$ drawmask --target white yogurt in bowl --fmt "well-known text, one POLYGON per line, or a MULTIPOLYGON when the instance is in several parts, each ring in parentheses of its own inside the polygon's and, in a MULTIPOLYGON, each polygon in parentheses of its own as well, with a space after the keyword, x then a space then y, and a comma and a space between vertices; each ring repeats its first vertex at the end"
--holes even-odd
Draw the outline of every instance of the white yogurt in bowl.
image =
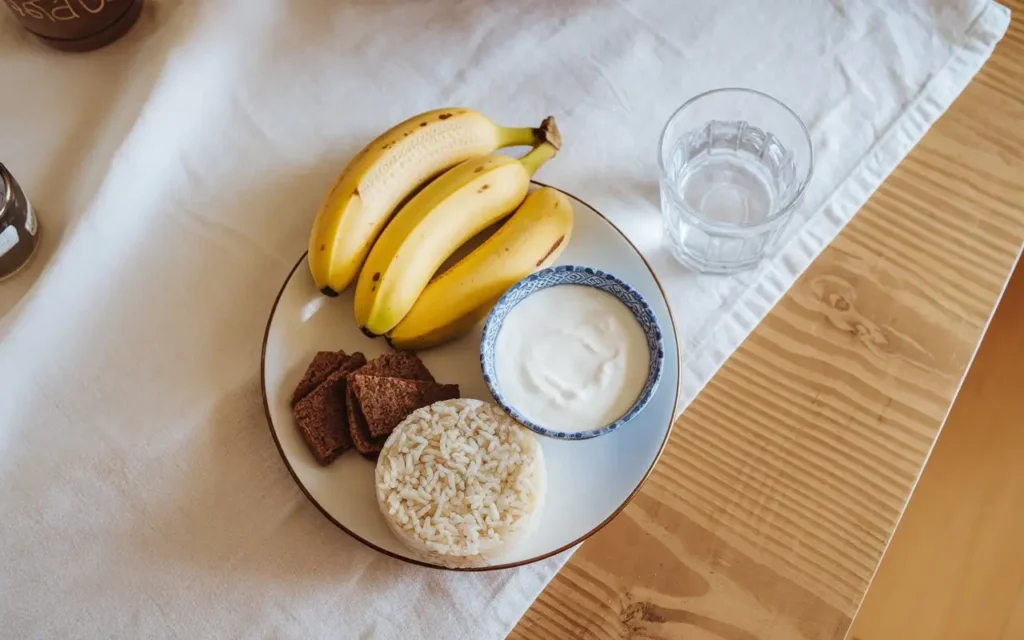
POLYGON ((498 384, 505 399, 531 422, 569 433, 591 431, 612 423, 624 415, 640 396, 645 384, 650 361, 646 337, 639 323, 627 307, 610 293, 585 285, 561 285, 540 290, 526 298, 509 312, 498 335, 495 356, 498 384))
POLYGON ((538 272, 514 285, 496 304, 485 325, 481 349, 481 362, 484 378, 495 399, 513 418, 541 435, 565 439, 583 439, 605 434, 630 421, 646 404, 660 380, 663 357, 660 331, 655 317, 639 293, 613 276, 588 267, 560 266, 538 272))

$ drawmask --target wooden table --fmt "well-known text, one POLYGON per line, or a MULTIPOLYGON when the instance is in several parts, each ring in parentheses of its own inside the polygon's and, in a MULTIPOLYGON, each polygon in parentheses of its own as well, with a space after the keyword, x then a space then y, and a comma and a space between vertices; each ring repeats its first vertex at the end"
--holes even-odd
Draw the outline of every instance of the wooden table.
POLYGON ((1024 371, 1024 263, 1019 263, 935 448, 854 623, 851 640, 1021 640, 1024 636, 1024 498, 1024 396, 1021 392, 1021 375, 1024 371))
POLYGON ((847 635, 1016 261, 1024 235, 1024 0, 1013 0, 1013 25, 988 64, 956 103, 734 355, 678 421, 670 443, 650 480, 624 513, 580 549, 523 618, 511 637, 520 640, 562 638, 667 638, 743 640, 840 639, 847 635))

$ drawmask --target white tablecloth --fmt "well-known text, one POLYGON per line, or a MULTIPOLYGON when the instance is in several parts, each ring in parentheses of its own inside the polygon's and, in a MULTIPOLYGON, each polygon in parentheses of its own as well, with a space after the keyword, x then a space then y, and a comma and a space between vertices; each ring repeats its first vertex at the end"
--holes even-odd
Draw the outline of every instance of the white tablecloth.
POLYGON ((265 424, 258 383, 261 337, 274 295, 304 247, 312 215, 332 179, 352 153, 385 127, 423 109, 446 105, 475 106, 503 124, 533 124, 549 113, 557 115, 567 146, 538 176, 583 198, 610 216, 648 256, 670 296, 685 348, 683 398, 692 397, 970 80, 1008 26, 1007 10, 986 0, 726 2, 605 1, 543 2, 322 2, 315 0, 150 1, 142 21, 126 39, 100 52, 72 56, 44 50, 9 19, 0 20, 0 158, 23 184, 41 214, 44 244, 32 267, 0 289, 0 636, 15 638, 179 637, 497 638, 506 634, 567 557, 495 574, 459 575, 412 567, 371 552, 332 526, 304 499, 281 463, 265 424), (817 155, 814 182, 780 253, 757 271, 729 278, 695 276, 671 261, 661 246, 655 144, 661 126, 676 106, 696 92, 728 84, 760 88, 791 104, 809 123, 817 155))

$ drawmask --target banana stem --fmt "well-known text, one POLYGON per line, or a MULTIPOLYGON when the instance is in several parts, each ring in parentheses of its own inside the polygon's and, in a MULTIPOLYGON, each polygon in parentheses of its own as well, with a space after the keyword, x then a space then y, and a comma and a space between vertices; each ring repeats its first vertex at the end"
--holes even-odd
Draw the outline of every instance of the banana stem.
POLYGON ((557 154, 558 149, 549 142, 544 142, 537 146, 521 158, 520 161, 524 166, 530 176, 534 175, 537 170, 546 162, 552 158, 557 154))
POLYGON ((500 141, 502 147, 517 146, 530 146, 534 145, 538 142, 539 134, 539 129, 528 127, 511 128, 507 127, 502 127, 499 135, 500 141))
POLYGON ((556 151, 560 150, 562 143, 561 135, 553 116, 548 116, 543 121, 537 132, 537 140, 535 144, 546 142, 552 145, 556 151))
POLYGON ((554 146, 556 152, 561 146, 561 137, 553 116, 547 116, 538 128, 516 128, 502 127, 499 136, 502 147, 515 146, 535 146, 546 142, 554 146))
POLYGON ((548 116, 535 131, 536 137, 534 144, 535 148, 522 157, 520 161, 531 176, 546 162, 555 156, 561 148, 561 135, 553 116, 548 116))

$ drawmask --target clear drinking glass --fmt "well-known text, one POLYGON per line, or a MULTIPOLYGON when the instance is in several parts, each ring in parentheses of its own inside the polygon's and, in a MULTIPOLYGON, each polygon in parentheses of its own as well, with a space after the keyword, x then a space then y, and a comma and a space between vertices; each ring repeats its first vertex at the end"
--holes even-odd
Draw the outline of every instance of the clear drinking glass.
POLYGON ((675 256, 686 266, 704 273, 731 273, 755 266, 773 246, 799 203, 812 174, 813 155, 809 132, 798 116, 788 107, 764 93, 746 89, 730 88, 708 91, 687 101, 670 118, 663 131, 660 144, 661 193, 662 211, 668 241, 675 256))

